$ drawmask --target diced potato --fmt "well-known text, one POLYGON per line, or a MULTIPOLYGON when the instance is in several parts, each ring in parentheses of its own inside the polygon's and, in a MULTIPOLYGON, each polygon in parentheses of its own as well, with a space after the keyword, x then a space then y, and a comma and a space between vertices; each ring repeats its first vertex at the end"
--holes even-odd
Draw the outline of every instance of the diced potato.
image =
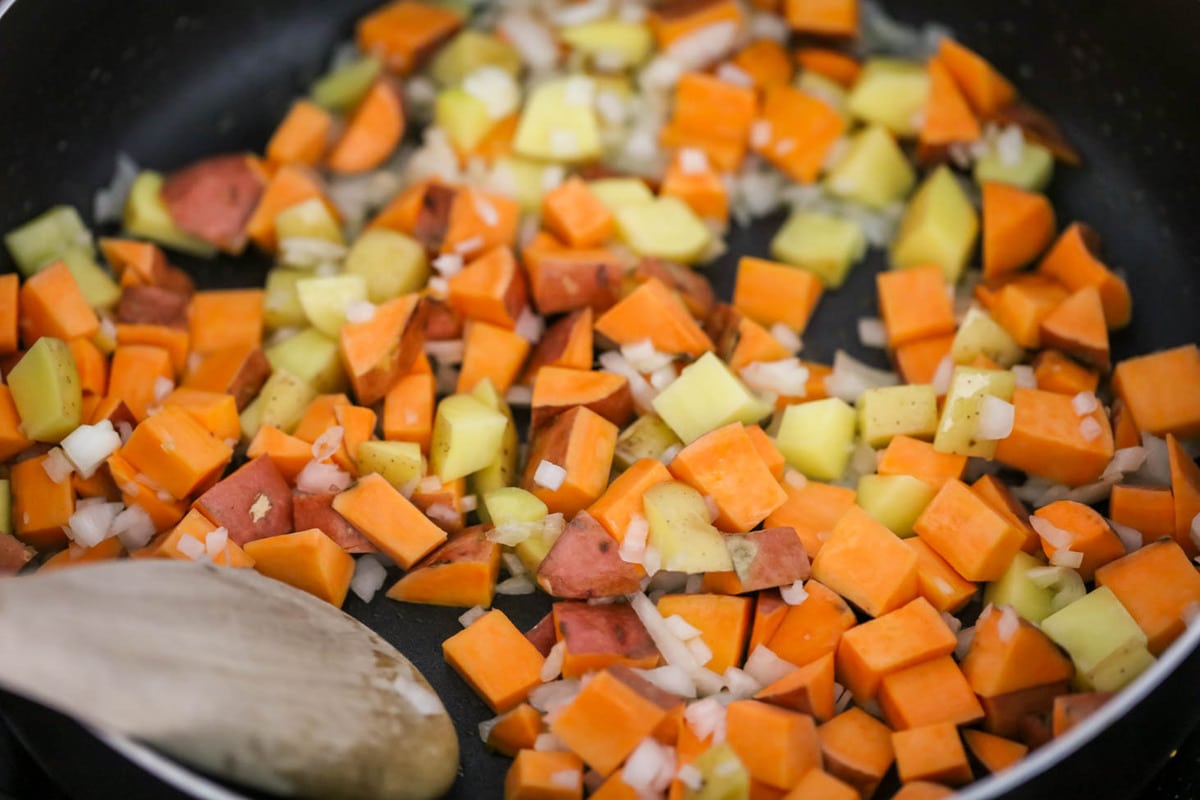
POLYGON ((276 369, 268 378, 257 397, 247 405, 240 415, 242 435, 251 440, 261 425, 268 424, 290 433, 299 422, 308 406, 317 395, 316 391, 303 380, 283 370, 276 369))
POLYGON ((269 329, 301 326, 307 324, 307 318, 300 303, 295 283, 310 275, 301 271, 278 267, 268 271, 265 282, 263 308, 265 326, 269 329))
POLYGON ((56 338, 43 336, 34 343, 8 373, 7 381, 25 436, 35 441, 58 442, 80 425, 82 413, 82 396, 80 380, 73 357, 66 343, 56 338))
POLYGON ((120 301, 121 289, 106 270, 98 264, 90 248, 67 250, 61 257, 68 270, 75 279, 84 297, 92 308, 101 309, 114 307, 120 301))
POLYGON ((920 187, 906 210, 896 237, 891 246, 891 266, 898 269, 933 264, 940 265, 948 282, 956 284, 966 265, 979 230, 978 214, 948 167, 942 166, 933 172, 920 187))
POLYGON ((444 130, 454 145, 464 152, 471 151, 495 125, 496 121, 492 116, 486 103, 474 95, 460 88, 452 87, 439 92, 435 101, 434 114, 434 123, 444 130))
POLYGON ((517 487, 509 486, 494 489, 483 496, 483 504, 492 522, 496 526, 513 523, 536 522, 545 518, 550 511, 543 501, 529 491, 517 487))
POLYGON ((646 257, 660 258, 683 263, 695 263, 703 257, 712 241, 712 232, 688 205, 676 197, 658 197, 653 203, 622 207, 616 211, 615 218, 618 234, 636 254, 646 257))
POLYGON ((776 234, 771 243, 771 253, 775 259, 807 270, 818 276, 827 287, 836 288, 842 285, 852 265, 862 258, 866 250, 866 240, 862 228, 856 221, 824 213, 808 211, 795 211, 776 234))
POLYGON ((558 34, 567 44, 590 57, 595 65, 603 67, 607 71, 619 68, 628 68, 640 66, 649 55, 653 46, 653 36, 645 24, 615 19, 604 19, 563 28, 558 34))
POLYGON ((80 250, 90 253, 93 249, 91 234, 76 209, 70 206, 60 205, 51 208, 29 221, 5 234, 5 244, 19 271, 27 277, 60 258, 69 251, 80 250))
POLYGON ((444 482, 468 475, 491 464, 502 445, 505 429, 508 421, 504 414, 468 394, 457 394, 445 398, 438 404, 430 447, 430 469, 444 482))
POLYGON ((344 370, 340 359, 338 342, 315 328, 310 327, 285 340, 266 348, 265 354, 273 370, 282 370, 300 379, 319 393, 332 393, 344 390, 347 382, 344 370))
POLYGON ((623 208, 655 202, 655 197, 645 182, 636 178, 603 178, 588 182, 588 187, 598 200, 606 206, 614 215, 623 208))
POLYGON ((978 369, 959 366, 955 369, 934 440, 934 448, 940 452, 985 458, 994 458, 997 441, 981 439, 978 435, 980 414, 985 396, 990 395, 1010 402, 1016 386, 1014 373, 1010 370, 994 370, 978 369))
POLYGON ((1012 606, 1018 615, 1031 622, 1038 624, 1047 617, 1085 595, 1086 589, 1082 579, 1075 570, 1065 567, 1047 567, 1044 562, 1024 552, 1019 552, 1014 558, 1009 568, 999 580, 988 584, 984 593, 984 604, 1012 606), (1035 582, 1028 573, 1032 568, 1056 573, 1035 582))
POLYGON ((913 188, 916 178, 914 170, 893 136, 882 126, 874 125, 864 129, 853 137, 847 150, 827 176, 825 186, 835 196, 854 201, 873 208, 883 208, 895 202, 903 200, 913 188))
POLYGON ((461 31, 437 53, 431 64, 430 75, 442 86, 458 85, 466 77, 480 68, 487 66, 498 67, 516 78, 521 69, 521 57, 513 46, 497 37, 479 30, 467 28, 461 31))
POLYGON ((330 276, 310 277, 298 281, 296 286, 300 303, 310 323, 327 336, 336 337, 346 318, 346 310, 351 304, 368 300, 366 279, 361 274, 343 274, 330 276))
POLYGON ((997 182, 1010 184, 1025 190, 1039 192, 1043 191, 1049 183, 1053 175, 1054 157, 1047 148, 1032 142, 1024 142, 1019 157, 1015 162, 1006 161, 994 147, 975 163, 974 178, 981 185, 985 182, 997 182))
POLYGON ((613 458, 620 469, 626 469, 639 460, 645 458, 660 460, 671 447, 682 448, 682 442, 661 418, 650 413, 639 417, 619 434, 613 458))
POLYGON ((669 481, 654 486, 647 490, 643 498, 645 516, 649 524, 648 546, 653 547, 660 556, 663 569, 691 574, 718 571, 732 571, 733 564, 721 533, 709 520, 709 512, 703 497, 697 490, 681 482, 669 481))
POLYGON ((709 351, 683 370, 679 377, 658 395, 652 403, 654 410, 679 438, 686 444, 715 429, 735 421, 750 424, 758 422, 770 413, 771 406, 753 394, 719 357, 709 351))
POLYGON ((1014 338, 985 311, 976 307, 972 307, 961 323, 952 344, 951 355, 956 364, 969 364, 981 355, 1005 367, 1010 367, 1020 362, 1024 355, 1024 351, 1014 338))
POLYGON ((384 229, 372 229, 364 232, 355 240, 346 257, 343 266, 343 273, 362 276, 366 282, 367 298, 373 303, 380 304, 404 294, 420 291, 426 284, 430 274, 428 260, 423 247, 414 239, 402 233, 384 229))
POLYGON ((216 251, 214 246, 181 230, 176 226, 161 197, 163 176, 157 172, 143 171, 136 178, 127 198, 123 213, 123 227, 129 235, 146 239, 166 247, 201 257, 212 257, 216 251))
POLYGON ((348 111, 363 98, 382 69, 382 62, 374 56, 367 56, 337 67, 321 77, 311 86, 310 95, 313 102, 330 110, 341 112, 348 111))
POLYGON ((1082 689, 1100 691, 1116 691, 1130 682, 1155 661, 1147 649, 1147 637, 1133 618, 1108 587, 1100 587, 1044 619, 1040 627, 1053 641, 1067 651, 1076 667, 1076 682, 1082 689))
POLYGON ((11 535, 13 531, 12 517, 11 510, 12 502, 11 485, 9 479, 0 479, 0 535, 11 535))
MULTIPOLYGON (((484 379, 472 390, 471 394, 486 405, 502 413, 507 421, 500 447, 492 461, 486 466, 471 474, 469 479, 472 492, 481 497, 493 490, 513 484, 517 478, 517 462, 519 454, 519 434, 509 405, 495 390, 490 380, 484 379)), ((479 507, 479 514, 483 522, 490 521, 486 507, 479 507)))
POLYGON ((900 385, 868 389, 862 394, 857 402, 859 429, 863 439, 871 446, 877 448, 884 447, 895 435, 904 435, 921 439, 931 439, 936 432, 938 420, 937 395, 932 385, 900 385))
POLYGON ((936 494, 935 490, 923 481, 909 475, 863 475, 857 484, 856 503, 875 519, 901 537, 914 535, 913 524, 936 494))
POLYGON ((544 529, 539 533, 535 533, 513 547, 513 551, 518 557, 528 573, 536 575, 541 565, 556 542, 561 532, 551 534, 548 529, 544 529))
POLYGON ((288 207, 276 215, 275 226, 277 237, 281 240, 292 238, 319 239, 342 245, 344 241, 340 225, 334 218, 325 203, 315 197, 288 207))
POLYGON ((922 117, 929 93, 930 83, 927 69, 918 63, 889 58, 872 58, 865 63, 848 99, 848 106, 852 114, 865 122, 883 125, 897 135, 911 137, 920 131, 922 117))
POLYGON ((837 480, 845 472, 853 449, 856 415, 854 408, 838 398, 828 398, 820 400, 790 405, 784 410, 775 439, 777 445, 789 465, 811 478, 824 481, 837 480))
POLYGON ((520 119, 514 140, 514 151, 525 157, 563 163, 576 163, 596 159, 603 153, 598 123, 592 102, 592 85, 589 79, 581 76, 573 76, 549 81, 537 87, 528 98, 520 119))
POLYGON ((696 790, 686 789, 684 797, 688 800, 732 800, 751 796, 751 780, 749 772, 728 743, 724 742, 708 749, 691 763, 701 774, 700 788, 696 790))
POLYGON ((395 441, 379 441, 373 440, 360 443, 354 456, 359 475, 378 473, 397 489, 413 485, 425 475, 425 461, 418 443, 395 441))

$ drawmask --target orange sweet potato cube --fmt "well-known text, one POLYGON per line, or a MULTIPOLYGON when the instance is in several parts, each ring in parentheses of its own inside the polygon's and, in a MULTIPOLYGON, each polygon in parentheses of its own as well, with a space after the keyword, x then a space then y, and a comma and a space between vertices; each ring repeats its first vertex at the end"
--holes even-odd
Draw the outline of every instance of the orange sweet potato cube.
POLYGON ((531 689, 541 683, 540 673, 545 659, 537 649, 513 624, 502 611, 494 609, 443 642, 443 654, 446 660, 496 713, 501 713, 515 707, 525 699, 531 689))

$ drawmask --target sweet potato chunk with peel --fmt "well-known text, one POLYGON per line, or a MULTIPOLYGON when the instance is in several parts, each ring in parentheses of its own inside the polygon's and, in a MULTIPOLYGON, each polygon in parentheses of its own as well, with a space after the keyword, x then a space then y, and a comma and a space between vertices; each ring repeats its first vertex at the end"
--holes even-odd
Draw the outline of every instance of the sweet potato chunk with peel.
POLYGON ((1115 695, 1111 692, 1093 692, 1091 693, 1066 694, 1055 697, 1052 714, 1052 733, 1054 737, 1059 737, 1094 714, 1109 700, 1115 695))
POLYGON ((962 670, 973 690, 982 697, 994 697, 1070 679, 1074 674, 1074 667, 1068 657, 1037 627, 1014 615, 1005 621, 1006 612, 994 609, 978 621, 972 643, 962 663, 962 670), (1014 630, 1005 630, 1014 621, 1016 626, 1014 630))
POLYGON ((500 559, 500 545, 487 539, 481 526, 476 526, 455 536, 415 565, 395 584, 387 592, 388 597, 395 600, 436 605, 468 607, 491 605, 500 559))
POLYGON ((1004 464, 1053 481, 1075 486, 1092 482, 1099 477, 1112 458, 1114 449, 1111 427, 1107 416, 1101 407, 1082 417, 1075 411, 1071 397, 1053 392, 1018 388, 1012 397, 1015 413, 1012 434, 998 442, 995 458, 1004 464), (1089 438, 1089 419, 1099 427, 1099 432, 1089 438))
POLYGON ((339 331, 339 353, 359 403, 370 405, 383 398, 395 381, 408 372, 421 349, 424 336, 424 305, 418 295, 412 294, 390 300, 376 307, 372 318, 362 322, 346 322, 339 331))
POLYGON ((1029 750, 1026 745, 982 731, 969 729, 962 731, 966 746, 970 751, 990 773, 994 774, 1005 769, 1021 760, 1029 750))
POLYGON ((895 760, 890 730, 886 725, 858 707, 852 707, 817 728, 825 769, 835 776, 853 785, 866 797, 871 797, 895 760))
POLYGON ((584 308, 571 313, 549 326, 542 337, 534 346, 525 368, 526 380, 534 380, 542 367, 549 366, 580 370, 587 370, 591 368, 593 357, 593 311, 589 308, 584 308))
POLYGON ((1167 434, 1167 441, 1175 521, 1174 538, 1190 557, 1195 557, 1200 546, 1194 534, 1195 521, 1200 514, 1200 469, 1173 434, 1167 434))
POLYGON ((602 313, 619 301, 623 268, 620 261, 614 253, 605 248, 567 249, 556 242, 551 245, 543 241, 535 240, 523 253, 524 263, 529 275, 530 293, 538 310, 544 315, 586 309, 602 313))
POLYGON ((1099 290, 1093 286, 1085 286, 1070 296, 1040 322, 1040 341, 1042 346, 1056 348, 1071 355, 1103 371, 1107 371, 1110 366, 1109 337, 1099 290))
POLYGON ((292 532, 294 528, 291 490, 273 461, 268 456, 260 456, 246 464, 216 484, 197 499, 196 506, 207 518, 228 531, 230 539, 242 547, 251 541, 292 532))
POLYGON ((407 569, 445 541, 446 533, 429 520, 423 513, 376 472, 360 479, 355 486, 337 495, 333 501, 332 507, 357 528, 382 551, 403 567, 407 569))
POLYGON ((831 653, 797 669, 767 686, 755 695, 755 699, 812 716, 819 720, 828 720, 833 717, 835 705, 834 686, 834 659, 831 653))
POLYGON ((589 371, 551 366, 546 366, 538 370, 534 379, 531 411, 533 428, 540 427, 557 415, 576 406, 582 406, 587 408, 619 426, 624 425, 633 416, 633 402, 627 378, 609 372, 589 371))
POLYGON ((292 511, 294 527, 300 530, 319 528, 347 552, 352 554, 377 553, 379 549, 340 514, 334 510, 332 503, 337 494, 332 492, 315 494, 295 492, 292 499, 292 511))
POLYGON ((787 527, 776 527, 744 534, 732 534, 724 537, 743 591, 751 591, 789 585, 808 578, 811 570, 808 558, 803 545, 795 531, 787 527))
POLYGON ((10 534, 0 534, 0 576, 11 575, 15 574, 31 560, 35 552, 32 548, 24 544, 10 534))
POLYGON ((1020 736, 1023 720, 1033 714, 1050 714, 1054 698, 1069 691, 1067 681, 1060 681, 991 697, 981 697, 980 701, 985 713, 985 729, 991 733, 1009 738, 1014 738, 1020 736))
POLYGON ((622 664, 636 668, 651 668, 657 665, 659 658, 658 650, 639 617, 628 604, 612 604, 594 605, 577 602, 554 603, 552 616, 557 638, 564 646, 562 672, 563 678, 577 678, 587 673, 622 664))
POLYGON ((183 382, 184 387, 230 394, 234 396, 239 411, 243 410, 258 394, 271 372, 271 367, 262 349, 258 346, 236 345, 204 354, 188 370, 183 382))
POLYGON ((622 595, 638 591, 643 571, 637 566, 621 559, 618 552, 619 544, 597 520, 585 511, 578 512, 556 541, 538 568, 537 580, 542 589, 552 596, 571 599, 584 599, 622 595))
POLYGON ((794 786, 810 770, 821 766, 821 752, 815 724, 811 716, 784 709, 753 700, 739 700, 727 706, 726 720, 727 740, 744 764, 753 779, 778 789, 787 789, 794 786))

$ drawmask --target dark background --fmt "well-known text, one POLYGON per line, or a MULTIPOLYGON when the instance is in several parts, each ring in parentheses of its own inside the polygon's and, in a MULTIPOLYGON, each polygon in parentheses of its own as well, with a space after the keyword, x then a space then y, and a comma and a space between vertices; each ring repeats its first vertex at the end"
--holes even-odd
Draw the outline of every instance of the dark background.
MULTIPOLYGON (((323 68, 329 50, 350 32, 353 19, 378 0, 19 0, 0 23, 0 232, 59 202, 72 203, 89 215, 94 190, 109 181, 118 149, 150 168, 171 169, 206 154, 247 148, 259 150, 295 95, 323 68)), ((905 21, 937 20, 948 24, 965 43, 980 50, 1016 81, 1032 102, 1053 111, 1089 163, 1084 170, 1060 170, 1050 192, 1063 224, 1080 218, 1102 233, 1107 261, 1127 275, 1135 301, 1134 325, 1113 337, 1117 357, 1200 339, 1200 229, 1195 222, 1200 124, 1196 111, 1195 43, 1200 40, 1200 4, 1193 0, 996 0, 888 0, 887 7, 905 21)), ((1140 719, 1103 732, 1109 742, 1047 776, 1067 788, 1043 796, 1131 797, 1200 718, 1200 670, 1194 657, 1189 678, 1147 702, 1140 719)), ((456 796, 474 798, 494 793, 507 760, 482 753, 473 726, 488 713, 441 660, 438 643, 457 628, 457 612, 395 604, 381 598, 367 608, 353 600, 346 609, 382 632, 417 664, 446 700, 464 743, 464 768, 456 796)), ((872 280, 884 261, 877 252, 855 270, 844 289, 823 298, 806 341, 805 356, 826 361, 838 347, 859 351, 853 319, 876 311, 872 280)), ((43 715, 36 750, 90 797, 130 797, 116 771, 79 781, 91 761, 71 730, 43 715)), ((21 797, 56 797, 5 732, 0 732, 0 790, 21 797)), ((181 260, 204 286, 261 284, 267 261, 253 256, 210 263, 181 260)), ((1194 738, 1151 789, 1154 799, 1200 797, 1196 784, 1176 782, 1200 774, 1199 742, 1194 738)), ((765 254, 773 227, 769 223, 734 234, 730 256, 714 268, 714 283, 728 295, 736 254, 765 254)), ((539 598, 510 598, 500 604, 523 627, 533 624, 547 604, 539 598)), ((18 704, 0 698, 0 705, 17 719, 18 704)), ((29 735, 28 709, 19 714, 29 735)))

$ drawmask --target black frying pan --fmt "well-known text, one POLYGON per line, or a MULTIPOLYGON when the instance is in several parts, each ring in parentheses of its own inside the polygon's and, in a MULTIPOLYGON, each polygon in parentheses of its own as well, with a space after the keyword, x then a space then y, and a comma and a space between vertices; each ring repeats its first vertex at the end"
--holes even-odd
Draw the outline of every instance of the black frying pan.
MULTIPOLYGON (((241 149, 260 149, 293 98, 322 70, 332 46, 349 36, 354 19, 378 0, 10 0, 0 22, 0 230, 7 230, 55 203, 71 203, 89 215, 94 190, 109 181, 118 149, 146 165, 169 170, 204 155, 241 149)), ((1200 40, 1200 4, 1178 0, 1020 0, 892 0, 885 5, 904 22, 942 21, 1016 80, 1030 101, 1052 111, 1088 162, 1083 170, 1059 169, 1050 193, 1063 222, 1084 219, 1102 234, 1109 263, 1124 270, 1135 297, 1134 324, 1112 340, 1116 357, 1200 340, 1200 228, 1195 221, 1200 171, 1200 116, 1196 110, 1195 42, 1200 40)), ((1200 715, 1200 631, 1193 630, 1186 641, 1086 727, 998 780, 985 781, 963 796, 1128 797, 1156 771, 1200 715)), ((118 753, 60 716, 18 699, 0 696, 0 707, 38 759, 77 797, 165 798, 183 781, 199 796, 220 796, 153 755, 117 742, 118 753)), ((352 597, 345 608, 395 642, 438 688, 459 728, 464 763, 454 797, 498 797, 508 760, 483 752, 474 727, 490 713, 440 659, 440 642, 458 628, 458 611, 398 604, 381 598, 367 608, 352 597)), ((806 357, 829 360, 837 347, 859 350, 853 320, 874 311, 873 273, 883 264, 876 252, 843 289, 824 298, 806 340, 806 357)), ((268 262, 250 256, 207 263, 179 258, 203 287, 261 285, 268 262)), ((734 234, 730 256, 712 270, 715 284, 728 297, 736 254, 764 255, 775 220, 734 234)), ((546 597, 501 598, 498 604, 521 626, 529 627, 549 608, 546 597)))

